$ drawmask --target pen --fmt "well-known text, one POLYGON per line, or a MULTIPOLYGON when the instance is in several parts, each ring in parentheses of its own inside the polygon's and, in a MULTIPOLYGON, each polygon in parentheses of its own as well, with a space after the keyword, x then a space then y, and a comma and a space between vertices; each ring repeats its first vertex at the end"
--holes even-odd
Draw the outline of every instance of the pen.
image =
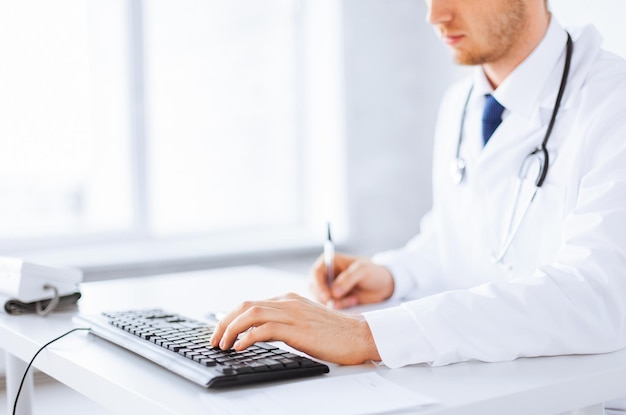
MULTIPOLYGON (((329 290, 334 280, 334 265, 335 247, 331 235, 330 223, 328 221, 327 226, 327 238, 324 244, 324 250, 323 255, 326 268, 327 276, 327 282, 329 290)), ((327 305, 332 308, 334 303, 331 295, 327 304, 327 305)))

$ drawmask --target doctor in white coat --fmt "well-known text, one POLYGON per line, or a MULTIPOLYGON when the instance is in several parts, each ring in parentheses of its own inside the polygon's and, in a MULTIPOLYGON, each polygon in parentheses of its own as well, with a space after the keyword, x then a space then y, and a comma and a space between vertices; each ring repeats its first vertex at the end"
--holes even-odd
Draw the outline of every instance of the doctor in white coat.
POLYGON ((343 314, 294 295, 268 301, 245 302, 221 321, 212 340, 214 345, 242 349, 260 340, 281 340, 320 359, 347 364, 375 360, 393 368, 416 363, 443 365, 472 359, 489 362, 506 361, 520 357, 611 352, 626 347, 626 61, 601 49, 601 38, 593 27, 564 29, 549 11, 545 0, 427 0, 428 19, 454 54, 457 63, 476 66, 472 78, 452 86, 442 102, 435 140, 433 171, 433 207, 421 222, 421 231, 404 248, 376 255, 372 260, 340 254, 335 257, 335 282, 328 288, 323 260, 314 266, 314 290, 321 303, 333 298, 336 309, 393 298, 406 301, 400 306, 355 316, 343 314), (254 326, 236 342, 236 336, 254 326))

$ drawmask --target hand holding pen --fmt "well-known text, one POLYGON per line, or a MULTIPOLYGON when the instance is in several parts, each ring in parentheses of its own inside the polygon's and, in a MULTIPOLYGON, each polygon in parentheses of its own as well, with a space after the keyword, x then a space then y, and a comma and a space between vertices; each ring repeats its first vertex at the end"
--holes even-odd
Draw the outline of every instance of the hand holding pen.
POLYGON ((390 297, 394 289, 394 283, 392 275, 386 267, 375 264, 367 258, 337 253, 330 232, 330 225, 327 225, 327 236, 324 246, 324 252, 315 263, 312 272, 312 291, 318 301, 336 309, 342 309, 361 304, 377 303, 390 297))

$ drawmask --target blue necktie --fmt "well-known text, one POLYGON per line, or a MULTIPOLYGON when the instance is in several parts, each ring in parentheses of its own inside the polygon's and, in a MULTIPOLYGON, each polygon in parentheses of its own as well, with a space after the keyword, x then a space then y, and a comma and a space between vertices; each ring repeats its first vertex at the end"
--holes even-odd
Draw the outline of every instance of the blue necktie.
POLYGON ((482 118, 482 131, 483 143, 485 146, 492 134, 500 124, 502 120, 502 115, 504 108, 491 94, 486 95, 486 100, 482 118))

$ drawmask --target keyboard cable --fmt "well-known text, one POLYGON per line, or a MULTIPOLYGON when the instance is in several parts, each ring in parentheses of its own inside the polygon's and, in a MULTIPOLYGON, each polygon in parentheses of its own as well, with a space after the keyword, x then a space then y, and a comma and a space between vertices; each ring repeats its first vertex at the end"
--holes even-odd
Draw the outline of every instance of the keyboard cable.
POLYGON ((86 328, 81 327, 79 328, 75 328, 65 333, 50 341, 41 347, 35 354, 30 361, 26 369, 25 370, 15 397, 13 408, 13 415, 17 414, 16 413, 18 401, 24 383, 29 370, 38 354, 48 346, 53 343, 70 334, 76 331, 81 331, 79 330, 88 331, 92 329, 86 328))

